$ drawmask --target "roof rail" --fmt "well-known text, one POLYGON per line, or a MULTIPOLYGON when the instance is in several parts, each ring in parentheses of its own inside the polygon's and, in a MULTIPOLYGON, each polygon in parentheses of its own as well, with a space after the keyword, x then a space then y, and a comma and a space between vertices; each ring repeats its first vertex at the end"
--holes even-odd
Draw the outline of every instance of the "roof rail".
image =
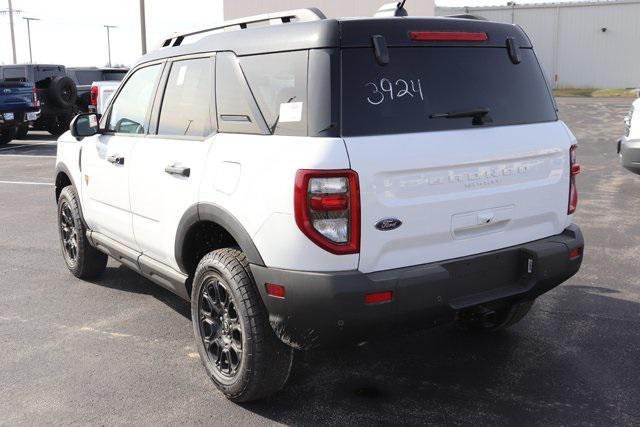
POLYGON ((191 36, 198 35, 219 30, 230 29, 234 27, 238 30, 246 29, 249 25, 264 22, 269 23, 273 20, 279 20, 280 23, 317 21, 327 18, 318 8, 307 8, 305 9, 298 9, 272 13, 263 14, 226 21, 217 26, 182 34, 175 34, 170 37, 165 39, 159 48, 178 46, 182 43, 184 39, 191 36))
POLYGON ((465 19, 476 20, 482 20, 486 21, 487 19, 484 17, 478 15, 468 14, 461 14, 457 15, 447 15, 444 17, 449 18, 465 19))

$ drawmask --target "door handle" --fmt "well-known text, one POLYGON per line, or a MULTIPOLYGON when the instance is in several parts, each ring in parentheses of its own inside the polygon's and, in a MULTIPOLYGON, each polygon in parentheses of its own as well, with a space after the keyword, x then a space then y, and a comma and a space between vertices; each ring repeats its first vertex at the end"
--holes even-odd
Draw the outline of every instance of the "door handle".
POLYGON ((113 156, 108 156, 106 160, 110 163, 114 164, 115 165, 124 165, 125 159, 124 157, 117 155, 111 155, 113 156))
POLYGON ((173 165, 169 165, 165 167, 165 172, 169 174, 182 176, 187 177, 191 176, 190 175, 190 167, 178 166, 174 164, 173 165))

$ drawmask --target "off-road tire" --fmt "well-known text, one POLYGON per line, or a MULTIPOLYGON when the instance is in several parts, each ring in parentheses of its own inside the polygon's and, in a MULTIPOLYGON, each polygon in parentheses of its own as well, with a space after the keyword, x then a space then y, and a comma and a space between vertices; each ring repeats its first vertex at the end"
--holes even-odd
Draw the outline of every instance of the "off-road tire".
POLYGON ((105 271, 108 258, 107 255, 97 250, 90 244, 86 235, 86 227, 82 218, 77 195, 73 186, 67 186, 62 191, 58 199, 58 226, 60 238, 62 254, 69 271, 76 277, 82 279, 89 279, 97 277, 105 271), (77 248, 76 252, 76 256, 71 256, 65 245, 65 236, 63 210, 69 216, 75 230, 76 244, 77 248))
MULTIPOLYGON (((235 402, 246 402, 260 399, 272 394, 281 389, 287 381, 293 361, 293 350, 276 337, 268 321, 268 314, 257 289, 245 254, 236 248, 226 248, 212 251, 201 259, 194 275, 191 300, 192 318, 197 348, 208 375, 220 391, 229 399, 235 402), (206 335, 205 316, 201 310, 208 305, 203 295, 203 291, 210 290, 212 285, 220 282, 228 288, 234 301, 234 309, 242 329, 242 351, 238 368, 234 375, 227 377, 218 369, 210 340, 209 351, 205 346, 203 335, 206 335)), ((223 331, 223 321, 220 320, 218 331, 223 331)), ((221 332, 213 332, 209 336, 220 336, 221 332)), ((213 308, 210 313, 216 316, 213 308)), ((212 330, 211 323, 206 323, 212 330)))
POLYGON ((54 117, 48 118, 45 122, 45 127, 47 131, 53 136, 57 137, 69 130, 70 124, 72 117, 66 114, 61 114, 54 117))
POLYGON ((523 319, 529 312, 535 301, 527 301, 509 305, 499 309, 495 310, 495 314, 488 319, 481 316, 464 316, 457 319, 456 324, 460 329, 471 332, 487 332, 503 330, 508 328, 514 325, 523 319))
POLYGON ((56 105, 63 108, 69 108, 75 105, 78 97, 78 93, 76 84, 70 77, 61 75, 53 78, 50 83, 48 90, 49 99, 56 105))

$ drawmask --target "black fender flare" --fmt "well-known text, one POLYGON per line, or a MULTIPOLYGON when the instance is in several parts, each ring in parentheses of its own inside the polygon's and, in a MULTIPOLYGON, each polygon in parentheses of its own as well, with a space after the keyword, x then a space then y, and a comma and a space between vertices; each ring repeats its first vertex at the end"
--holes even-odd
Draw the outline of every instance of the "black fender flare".
MULTIPOLYGON (((62 163, 58 163, 56 166, 55 171, 54 186, 55 190, 53 191, 57 190, 56 184, 57 182, 57 178, 60 173, 63 173, 68 177, 71 184, 76 190, 76 192, 78 188, 76 185, 74 181, 73 175, 70 172, 66 165, 62 163)), ((56 204, 59 201, 55 200, 56 204)))
POLYGON ((221 226, 233 237, 247 257, 249 263, 257 265, 264 266, 264 262, 250 235, 242 225, 233 215, 223 208, 218 205, 210 203, 198 203, 189 207, 180 220, 176 233, 175 244, 175 253, 176 261, 182 272, 187 272, 186 264, 184 259, 182 259, 182 251, 187 234, 191 227, 199 221, 211 221, 221 226))

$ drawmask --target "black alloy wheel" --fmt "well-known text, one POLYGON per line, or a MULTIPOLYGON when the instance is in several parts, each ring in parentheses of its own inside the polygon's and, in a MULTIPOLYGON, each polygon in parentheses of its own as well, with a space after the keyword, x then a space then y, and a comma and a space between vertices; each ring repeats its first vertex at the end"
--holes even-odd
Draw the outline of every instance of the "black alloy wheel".
POLYGON ((211 275, 201 288, 199 299, 199 322, 202 340, 209 359, 219 375, 228 378, 233 378, 237 374, 242 362, 244 332, 238 314, 233 296, 224 280, 216 275, 211 275))
POLYGON ((69 264, 76 264, 78 260, 78 233, 68 201, 62 201, 59 221, 64 256, 69 264))

